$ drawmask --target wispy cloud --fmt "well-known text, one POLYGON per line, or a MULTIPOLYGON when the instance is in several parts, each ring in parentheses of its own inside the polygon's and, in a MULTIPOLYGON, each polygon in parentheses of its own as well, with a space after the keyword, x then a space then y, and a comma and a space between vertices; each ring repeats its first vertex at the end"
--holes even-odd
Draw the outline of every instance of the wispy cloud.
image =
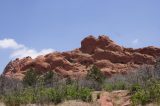
POLYGON ((132 41, 132 45, 133 44, 135 45, 139 43, 139 39, 136 39, 132 41))
POLYGON ((33 58, 37 57, 38 55, 42 55, 47 54, 54 51, 53 49, 49 48, 38 51, 36 49, 32 49, 28 47, 27 47, 24 45, 17 43, 14 39, 10 39, 6 38, 2 40, 0 40, 0 49, 11 49, 12 51, 10 55, 11 58, 22 58, 27 56, 31 56, 33 58))
POLYGON ((54 51, 55 50, 48 48, 50 49, 44 49, 40 51, 37 51, 34 49, 22 48, 24 49, 19 49, 12 52, 11 56, 12 58, 17 57, 22 58, 27 56, 31 56, 33 58, 37 57, 38 55, 42 55, 47 54, 54 51))
POLYGON ((15 49, 24 48, 24 45, 18 44, 14 39, 10 39, 6 38, 2 40, 0 40, 0 50, 1 48, 4 49, 8 49, 6 48, 15 49))

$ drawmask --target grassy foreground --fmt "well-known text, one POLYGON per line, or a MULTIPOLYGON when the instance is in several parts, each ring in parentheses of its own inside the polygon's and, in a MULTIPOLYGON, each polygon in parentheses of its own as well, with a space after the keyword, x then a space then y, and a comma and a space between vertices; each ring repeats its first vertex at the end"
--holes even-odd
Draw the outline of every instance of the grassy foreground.
MULTIPOLYGON (((90 68, 92 69, 88 70, 88 73, 85 78, 78 79, 64 78, 57 74, 53 71, 49 71, 43 75, 38 75, 34 69, 29 69, 26 74, 22 82, 14 79, 10 79, 3 76, 0 77, 0 100, 8 106, 18 106, 28 104, 42 104, 40 105, 46 104, 59 105, 63 102, 66 101, 70 101, 74 100, 79 101, 84 101, 80 103, 82 103, 90 105, 91 103, 93 106, 94 100, 92 96, 92 95, 94 91, 102 91, 113 92, 117 90, 126 90, 130 93, 126 94, 129 95, 131 103, 130 105, 136 106, 140 104, 143 105, 154 103, 159 104, 160 102, 160 61, 158 60, 154 67, 150 66, 143 66, 140 68, 136 70, 132 71, 127 74, 124 75, 120 74, 113 75, 112 77, 105 77, 101 71, 95 66, 94 66, 90 68)), ((101 98, 100 94, 97 94, 96 99, 96 100, 101 98)), ((114 100, 112 103, 113 105, 115 100, 117 99, 112 99, 114 100)))

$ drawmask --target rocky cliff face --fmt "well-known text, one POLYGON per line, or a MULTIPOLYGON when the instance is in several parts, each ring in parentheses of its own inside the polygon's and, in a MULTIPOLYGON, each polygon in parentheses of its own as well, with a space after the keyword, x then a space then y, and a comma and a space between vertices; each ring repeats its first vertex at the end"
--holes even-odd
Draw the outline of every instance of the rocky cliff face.
POLYGON ((9 62, 5 69, 3 73, 5 76, 17 78, 22 79, 25 74, 27 70, 27 69, 34 68, 38 73, 42 74, 50 70, 52 70, 64 76, 80 77, 86 74, 88 69, 91 67, 89 66, 95 65, 100 68, 102 72, 106 75, 111 75, 115 73, 126 73, 131 70, 140 67, 140 66, 145 64, 149 65, 153 65, 158 57, 160 57, 160 48, 152 47, 153 46, 138 49, 126 48, 123 47, 118 45, 107 37, 108 36, 98 36, 100 37, 96 38, 93 36, 89 36, 84 39, 83 39, 81 43, 81 47, 72 51, 66 52, 61 52, 63 53, 57 52, 52 53, 42 56, 38 56, 37 58, 33 59, 30 57, 26 57, 22 59, 16 59, 13 61, 9 62))

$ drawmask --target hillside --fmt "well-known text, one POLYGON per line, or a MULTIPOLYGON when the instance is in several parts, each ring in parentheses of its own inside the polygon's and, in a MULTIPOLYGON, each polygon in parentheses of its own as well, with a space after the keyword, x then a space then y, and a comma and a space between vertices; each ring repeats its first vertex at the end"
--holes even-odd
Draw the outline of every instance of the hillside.
POLYGON ((27 57, 20 59, 18 58, 12 61, 10 61, 4 70, 3 75, 14 78, 22 79, 27 71, 27 69, 34 68, 37 73, 41 74, 51 70, 65 77, 67 76, 76 77, 80 77, 86 75, 87 71, 92 65, 96 65, 106 76, 109 76, 116 73, 124 73, 124 74, 145 64, 150 65, 154 65, 155 61, 156 61, 157 57, 160 57, 160 48, 152 46, 138 49, 128 48, 123 47, 118 45, 113 41, 106 36, 103 35, 96 38, 93 36, 89 36, 85 38, 81 41, 81 47, 71 51, 63 52, 55 52, 42 56, 43 55, 36 57, 38 58, 32 59, 31 57, 27 57))

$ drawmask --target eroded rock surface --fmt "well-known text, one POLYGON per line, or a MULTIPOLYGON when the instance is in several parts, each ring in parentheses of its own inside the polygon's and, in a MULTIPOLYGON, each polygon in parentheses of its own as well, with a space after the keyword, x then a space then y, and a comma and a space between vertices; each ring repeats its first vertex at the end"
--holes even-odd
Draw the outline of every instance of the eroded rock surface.
POLYGON ((102 35, 97 38, 93 36, 89 36, 83 39, 81 43, 81 47, 72 51, 66 52, 56 52, 52 53, 42 56, 38 56, 37 58, 33 59, 30 57, 26 57, 22 59, 16 59, 8 63, 3 73, 5 76, 17 78, 22 79, 28 69, 33 68, 39 73, 42 74, 46 72, 51 70, 56 72, 64 76, 80 77, 86 74, 88 69, 93 65, 97 66, 103 71, 105 75, 111 75, 117 73, 127 73, 127 71, 140 67, 140 66, 145 64, 149 65, 153 65, 158 57, 160 57, 160 48, 151 46, 143 48, 138 49, 126 48, 123 47, 118 45, 106 36, 102 35))

